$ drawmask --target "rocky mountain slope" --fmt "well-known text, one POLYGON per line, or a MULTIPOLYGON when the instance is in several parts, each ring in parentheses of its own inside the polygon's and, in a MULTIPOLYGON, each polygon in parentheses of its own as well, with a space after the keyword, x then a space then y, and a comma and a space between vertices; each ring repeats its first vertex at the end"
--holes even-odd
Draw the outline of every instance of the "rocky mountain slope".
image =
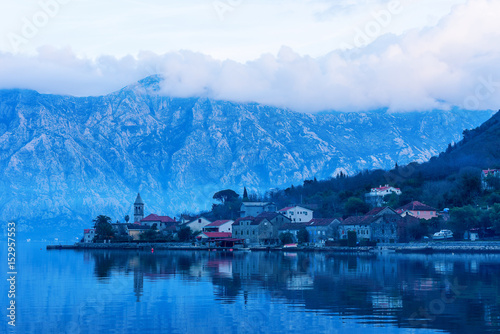
POLYGON ((305 114, 252 103, 244 104, 200 98, 171 98, 158 95, 159 77, 152 76, 107 96, 80 98, 68 96, 43 95, 33 91, 19 90, 0 90, 0 220, 20 219, 28 230, 40 225, 52 227, 56 222, 59 230, 78 228, 91 224, 89 220, 99 214, 107 214, 118 220, 131 212, 136 193, 140 191, 146 205, 146 212, 173 214, 209 207, 213 193, 224 188, 232 188, 240 192, 244 186, 253 191, 264 191, 272 187, 284 187, 311 178, 327 178, 342 170, 350 174, 365 169, 393 167, 396 162, 403 164, 414 160, 425 161, 460 139, 463 129, 476 127, 492 115, 491 111, 475 112, 458 110, 417 113, 387 113, 383 111, 364 113, 337 113, 305 114))

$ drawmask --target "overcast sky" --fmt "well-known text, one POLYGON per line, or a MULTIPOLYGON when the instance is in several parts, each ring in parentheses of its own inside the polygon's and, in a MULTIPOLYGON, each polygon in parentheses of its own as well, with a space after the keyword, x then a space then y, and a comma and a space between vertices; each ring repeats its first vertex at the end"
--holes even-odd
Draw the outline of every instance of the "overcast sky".
POLYGON ((162 93, 174 96, 200 96, 246 102, 253 101, 304 111, 336 110, 355 111, 383 108, 398 111, 458 108, 475 109, 500 109, 500 1, 496 0, 273 0, 187 0, 177 1, 155 0, 26 0, 20 1, 0 0, 0 88, 30 88, 44 93, 67 94, 80 96, 108 94, 151 74, 160 73, 166 77, 162 93))

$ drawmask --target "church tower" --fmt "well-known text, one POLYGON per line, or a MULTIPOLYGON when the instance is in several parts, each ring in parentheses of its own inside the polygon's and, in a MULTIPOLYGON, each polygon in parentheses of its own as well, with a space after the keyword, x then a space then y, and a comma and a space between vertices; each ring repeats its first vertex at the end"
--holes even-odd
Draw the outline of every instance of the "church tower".
POLYGON ((144 217, 144 203, 140 195, 140 193, 138 193, 137 197, 134 204, 134 223, 140 222, 144 217))

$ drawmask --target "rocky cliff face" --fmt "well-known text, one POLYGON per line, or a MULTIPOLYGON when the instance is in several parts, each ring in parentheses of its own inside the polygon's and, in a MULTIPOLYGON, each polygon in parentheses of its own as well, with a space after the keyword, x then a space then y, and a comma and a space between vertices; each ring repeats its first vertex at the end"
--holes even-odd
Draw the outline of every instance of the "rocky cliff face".
POLYGON ((416 160, 423 161, 445 149, 448 143, 459 140, 463 129, 477 126, 489 118, 493 112, 442 111, 390 114, 384 112, 304 114, 257 104, 242 104, 198 98, 173 98, 157 95, 159 77, 151 77, 107 96, 82 98, 38 94, 34 91, 16 90, 0 90, 0 220, 25 219, 34 225, 57 220, 61 228, 79 227, 97 214, 106 214, 118 219, 131 212, 136 193, 140 191, 146 205, 146 212, 173 214, 209 207, 213 193, 224 188, 232 188, 240 193, 244 185, 249 189, 265 191, 271 187, 285 187, 312 177, 327 178, 342 170, 351 173, 364 169, 386 168, 416 160))

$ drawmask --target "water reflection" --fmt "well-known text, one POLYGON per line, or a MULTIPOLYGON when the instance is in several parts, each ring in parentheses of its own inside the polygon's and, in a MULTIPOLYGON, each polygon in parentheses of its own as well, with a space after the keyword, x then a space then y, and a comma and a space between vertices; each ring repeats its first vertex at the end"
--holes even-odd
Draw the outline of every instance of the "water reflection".
POLYGON ((371 326, 390 326, 396 328, 429 328, 455 333, 474 333, 496 332, 500 330, 500 314, 498 305, 500 301, 500 257, 496 255, 402 255, 395 254, 375 255, 353 255, 298 253, 249 253, 169 251, 160 252, 104 251, 88 251, 83 253, 85 260, 94 263, 94 277, 103 282, 115 275, 133 275, 133 292, 139 304, 143 295, 144 286, 161 280, 178 279, 195 284, 201 282, 210 283, 212 299, 229 305, 241 299, 245 306, 251 300, 263 300, 272 304, 286 304, 297 308, 299 312, 312 311, 322 315, 350 319, 371 326))

